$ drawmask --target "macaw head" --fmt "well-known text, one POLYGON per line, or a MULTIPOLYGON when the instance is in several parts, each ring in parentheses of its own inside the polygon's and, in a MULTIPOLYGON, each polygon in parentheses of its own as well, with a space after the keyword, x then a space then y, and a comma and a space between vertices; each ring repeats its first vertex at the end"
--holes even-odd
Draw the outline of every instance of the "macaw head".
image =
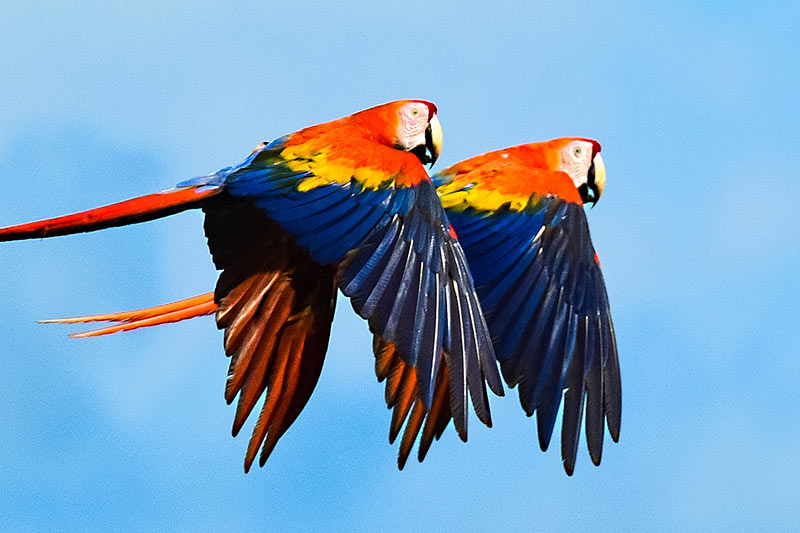
POLYGON ((604 190, 606 177, 604 163, 600 154, 601 148, 600 144, 596 141, 584 138, 561 138, 546 143, 558 151, 558 157, 554 159, 555 169, 562 171, 569 175, 579 192, 584 203, 596 204, 604 190))
POLYGON ((421 100, 402 100, 385 104, 356 113, 352 118, 371 133, 374 139, 388 146, 414 154, 424 164, 433 165, 441 152, 442 140, 442 129, 437 114, 437 107, 432 103, 421 100))

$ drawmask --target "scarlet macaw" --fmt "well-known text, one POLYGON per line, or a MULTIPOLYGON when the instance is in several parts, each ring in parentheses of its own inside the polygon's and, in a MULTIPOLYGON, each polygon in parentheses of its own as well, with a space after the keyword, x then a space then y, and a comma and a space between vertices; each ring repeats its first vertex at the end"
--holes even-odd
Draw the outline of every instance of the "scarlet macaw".
POLYGON ((224 347, 231 360, 225 395, 229 404, 239 394, 233 429, 235 436, 265 390, 267 395, 244 458, 247 472, 261 447, 260 464, 264 464, 278 440, 302 411, 319 377, 328 342, 337 286, 349 297, 356 312, 366 319, 372 332, 394 342, 404 363, 413 368, 419 384, 419 400, 428 411, 434 399, 434 385, 446 374, 451 387, 449 398, 456 428, 466 434, 469 393, 479 419, 490 424, 486 384, 499 396, 504 392, 490 340, 461 247, 453 235, 434 188, 422 164, 435 162, 442 142, 436 106, 426 101, 406 100, 381 105, 338 120, 307 128, 259 146, 243 163, 181 183, 174 189, 63 217, 0 229, 0 241, 64 235, 155 219, 192 208, 202 208, 206 216, 204 225, 214 263, 221 272, 213 297, 193 299, 148 311, 152 323, 216 312, 217 326, 225 330, 224 347))
MULTIPOLYGON (((479 155, 456 164, 432 176, 442 203, 465 251, 507 384, 518 386, 521 403, 529 417, 536 411, 540 448, 547 450, 563 392, 565 401, 561 439, 562 460, 567 474, 573 474, 585 401, 587 442, 592 460, 599 465, 602 453, 604 418, 614 441, 618 441, 621 415, 621 386, 616 341, 600 264, 590 239, 583 203, 597 202, 605 186, 605 169, 597 141, 580 138, 562 138, 545 142, 525 144, 479 155)), ((374 348, 378 379, 386 382, 386 403, 393 410, 389 442, 394 442, 405 424, 397 463, 402 470, 421 430, 418 458, 422 462, 434 438, 439 438, 451 418, 451 404, 446 400, 450 377, 448 365, 442 365, 430 406, 419 400, 416 371, 396 352, 394 344, 375 337, 374 348)), ((202 315, 202 304, 213 304, 212 293, 172 304, 133 312, 68 319, 59 322, 115 321, 119 324, 76 336, 94 336, 202 315)), ((466 433, 456 425, 460 437, 466 441, 466 433)))
POLYGON ((561 438, 562 459, 567 474, 573 474, 585 399, 585 422, 587 443, 592 461, 599 466, 601 459, 605 418, 613 440, 618 442, 621 417, 621 384, 616 339, 599 259, 592 245, 583 203, 596 203, 605 187, 605 168, 597 141, 581 138, 561 138, 545 142, 520 145, 487 153, 458 163, 433 176, 441 201, 464 249, 506 382, 512 387, 519 385, 519 399, 528 417, 536 411, 539 445, 544 452, 548 448, 563 391, 564 403, 561 438))

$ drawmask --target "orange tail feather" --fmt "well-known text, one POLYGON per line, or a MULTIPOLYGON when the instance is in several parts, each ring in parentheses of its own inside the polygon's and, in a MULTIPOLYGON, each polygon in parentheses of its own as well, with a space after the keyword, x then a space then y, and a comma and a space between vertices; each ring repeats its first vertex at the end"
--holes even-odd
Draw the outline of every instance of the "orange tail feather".
POLYGON ((214 292, 204 294, 167 304, 132 311, 68 318, 43 320, 39 323, 80 323, 108 321, 116 323, 101 329, 71 334, 69 338, 84 338, 101 336, 124 331, 129 331, 141 328, 176 322, 201 316, 209 315, 217 312, 217 306, 214 300, 214 292))

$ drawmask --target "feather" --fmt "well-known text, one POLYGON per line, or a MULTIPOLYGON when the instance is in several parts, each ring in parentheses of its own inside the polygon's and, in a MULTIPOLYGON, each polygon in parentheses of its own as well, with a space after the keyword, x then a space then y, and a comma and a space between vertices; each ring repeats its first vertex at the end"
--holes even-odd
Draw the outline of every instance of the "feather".
POLYGON ((73 214, 11 227, 0 228, 0 242, 36 238, 52 237, 92 231, 147 221, 171 215, 186 210, 199 207, 208 199, 220 193, 222 188, 200 186, 174 189, 144 196, 73 214))

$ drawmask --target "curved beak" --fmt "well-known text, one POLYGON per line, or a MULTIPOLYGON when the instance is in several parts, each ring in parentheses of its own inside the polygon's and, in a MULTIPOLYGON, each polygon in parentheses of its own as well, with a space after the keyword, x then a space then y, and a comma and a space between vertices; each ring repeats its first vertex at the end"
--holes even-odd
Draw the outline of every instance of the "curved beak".
POLYGON ((428 154, 428 162, 431 168, 434 165, 441 152, 442 142, 443 137, 441 125, 437 115, 434 114, 431 118, 425 132, 425 147, 428 154))
POLYGON ((579 188, 583 202, 587 203, 591 202, 593 207, 597 202, 605 189, 606 175, 605 165, 601 156, 598 152, 594 157, 592 164, 589 169, 587 177, 587 183, 579 188))
POLYGON ((594 171, 594 176, 592 188, 595 194, 594 204, 598 201, 604 190, 606 182, 606 172, 605 165, 600 153, 597 153, 593 160, 592 168, 594 171))

